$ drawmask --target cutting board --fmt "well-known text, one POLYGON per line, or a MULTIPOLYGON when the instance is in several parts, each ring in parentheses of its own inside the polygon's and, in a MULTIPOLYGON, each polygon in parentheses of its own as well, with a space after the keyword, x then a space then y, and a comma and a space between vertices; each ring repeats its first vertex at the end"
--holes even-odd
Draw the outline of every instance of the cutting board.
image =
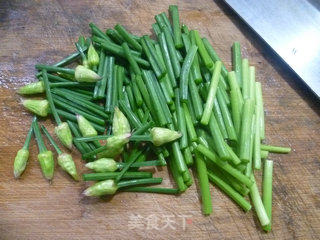
MULTIPOLYGON (((100 198, 85 198, 80 193, 89 185, 83 182, 75 183, 57 167, 52 185, 42 177, 36 157, 37 148, 33 140, 31 144, 31 154, 28 167, 20 180, 13 179, 12 168, 15 153, 23 144, 32 116, 21 107, 21 97, 15 93, 17 88, 34 80, 34 64, 39 63, 53 63, 75 50, 74 42, 80 34, 89 35, 88 23, 92 21, 102 28, 112 27, 119 22, 136 34, 150 34, 154 15, 167 10, 169 4, 176 4, 177 2, 155 0, 149 1, 136 0, 106 1, 29 1, 3 1, 0 5, 0 143, 0 239, 40 239, 227 239, 320 239, 319 163, 320 147, 320 104, 299 86, 295 78, 254 36, 221 2, 200 0, 194 1, 179 1, 181 20, 191 28, 198 29, 201 34, 208 38, 228 68, 231 69, 231 46, 234 40, 241 43, 244 57, 249 58, 250 64, 256 67, 257 80, 262 82, 266 117, 266 143, 293 147, 293 151, 288 155, 270 155, 270 159, 274 160, 274 177, 273 230, 270 234, 263 233, 253 212, 245 213, 240 209, 216 187, 212 186, 213 215, 205 218, 201 213, 199 194, 197 182, 185 193, 177 196, 137 193, 120 193, 112 197, 100 198)), ((173 182, 164 166, 162 169, 154 169, 155 175, 164 178, 163 186, 171 186, 173 182)), ((74 150, 72 154, 81 172, 85 172, 79 154, 74 150)), ((42 121, 52 134, 54 124, 50 118, 42 121)))

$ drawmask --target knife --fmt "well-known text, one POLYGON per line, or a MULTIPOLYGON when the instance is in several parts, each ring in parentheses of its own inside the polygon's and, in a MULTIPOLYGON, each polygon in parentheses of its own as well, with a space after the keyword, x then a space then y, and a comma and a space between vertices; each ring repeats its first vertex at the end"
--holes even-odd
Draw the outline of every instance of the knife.
POLYGON ((316 0, 230 0, 224 0, 272 49, 278 54, 299 77, 305 82, 318 98, 320 98, 320 8, 320 2, 316 0))

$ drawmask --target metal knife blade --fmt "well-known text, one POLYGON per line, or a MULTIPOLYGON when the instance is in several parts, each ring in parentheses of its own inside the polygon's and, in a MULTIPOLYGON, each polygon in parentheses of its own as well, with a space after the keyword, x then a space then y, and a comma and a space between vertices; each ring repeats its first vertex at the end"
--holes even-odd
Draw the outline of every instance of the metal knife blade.
POLYGON ((320 99, 320 10, 320 4, 318 0, 238 0, 224 0, 271 48, 290 66, 290 67, 310 88, 320 99))

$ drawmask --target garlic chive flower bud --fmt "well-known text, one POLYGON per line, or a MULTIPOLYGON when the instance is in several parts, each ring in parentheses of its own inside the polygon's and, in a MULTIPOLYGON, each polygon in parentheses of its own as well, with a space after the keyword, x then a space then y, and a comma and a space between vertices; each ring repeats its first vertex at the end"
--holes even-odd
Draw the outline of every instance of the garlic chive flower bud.
POLYGON ((88 63, 90 67, 98 66, 99 64, 99 56, 91 42, 89 47, 87 56, 88 58, 88 63))
POLYGON ((117 162, 110 158, 102 158, 95 161, 87 163, 85 166, 90 169, 94 170, 96 172, 113 172, 117 170, 118 169, 118 165, 117 162))
POLYGON ((115 107, 114 115, 113 120, 112 129, 113 135, 119 135, 124 134, 132 132, 131 131, 130 125, 127 119, 124 114, 120 111, 118 107, 115 107))
POLYGON ((129 142, 129 137, 130 139, 131 134, 121 134, 123 135, 113 136, 107 139, 106 148, 106 150, 97 154, 97 157, 100 158, 113 158, 118 155, 122 153, 124 145, 129 142))
POLYGON ((77 120, 80 131, 84 137, 86 137, 97 136, 97 132, 90 122, 81 115, 77 115, 77 120))
POLYGON ((155 127, 151 129, 150 134, 151 132, 152 141, 155 146, 160 146, 164 144, 175 140, 181 137, 182 135, 182 134, 176 131, 171 130, 166 128, 155 127))
POLYGON ((109 195, 114 194, 117 190, 118 188, 114 180, 105 180, 103 181, 97 182, 97 183, 86 189, 83 193, 85 196, 101 196, 109 194, 109 195))
POLYGON ((72 147, 73 139, 69 126, 66 122, 62 122, 56 127, 55 128, 55 133, 63 145, 69 149, 73 148, 72 147))
POLYGON ((82 65, 78 65, 75 70, 75 77, 76 81, 81 82, 96 82, 102 78, 98 75, 98 74, 82 65))
POLYGON ((72 176, 74 180, 78 181, 79 179, 79 177, 77 173, 76 167, 71 155, 66 153, 62 153, 60 154, 59 154, 57 159, 58 161, 59 166, 71 176, 72 176))
POLYGON ((57 158, 59 166, 70 175, 77 181, 79 180, 79 177, 77 173, 76 167, 71 155, 66 153, 63 153, 45 127, 42 124, 41 128, 44 133, 47 137, 50 142, 58 154, 58 158, 57 158))
POLYGON ((25 95, 29 95, 33 94, 44 93, 45 91, 44 85, 42 81, 37 81, 39 82, 34 82, 26 85, 19 88, 17 92, 20 94, 25 95))
POLYGON ((46 179, 51 180, 53 177, 54 170, 54 166, 53 153, 50 151, 45 151, 38 154, 38 158, 41 168, 43 174, 46 179))
POLYGON ((26 167, 27 162, 29 157, 29 150, 27 149, 20 149, 17 153, 16 158, 15 156, 14 167, 14 177, 16 178, 20 177, 20 176, 24 171, 26 167))
POLYGON ((50 103, 46 100, 35 100, 29 99, 23 101, 23 106, 30 111, 35 114, 42 117, 46 117, 48 114, 50 109, 49 104, 50 103))

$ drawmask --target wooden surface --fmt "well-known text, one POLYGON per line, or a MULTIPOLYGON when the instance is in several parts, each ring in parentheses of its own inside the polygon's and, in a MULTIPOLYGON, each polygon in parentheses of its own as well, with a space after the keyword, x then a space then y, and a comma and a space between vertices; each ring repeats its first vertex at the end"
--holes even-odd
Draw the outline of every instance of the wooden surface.
MULTIPOLYGON (((75 183, 58 168, 51 186, 42 177, 36 157, 37 151, 34 140, 31 145, 31 156, 27 169, 20 180, 13 180, 12 166, 15 153, 23 144, 24 138, 31 121, 31 115, 24 110, 20 103, 22 98, 14 92, 18 87, 34 80, 34 64, 39 63, 53 63, 74 50, 74 43, 79 35, 89 33, 88 23, 92 21, 102 28, 112 27, 119 21, 135 34, 149 34, 154 15, 167 10, 168 5, 176 2, 155 0, 149 2, 140 0, 102 1, 61 1, 0 1, 0 129, 0 239, 73 239, 320 239, 320 183, 319 178, 320 132, 319 103, 311 95, 275 56, 268 51, 246 26, 219 1, 215 2, 209 0, 181 1, 179 6, 182 21, 192 28, 196 28, 213 43, 215 48, 229 69, 231 61, 230 47, 235 39, 241 43, 244 55, 257 70, 257 80, 262 83, 266 114, 266 142, 278 145, 291 146, 293 150, 290 155, 271 155, 274 165, 273 231, 268 234, 263 233, 258 225, 257 218, 252 212, 245 214, 235 204, 216 188, 212 187, 214 213, 209 218, 201 215, 198 191, 195 184, 184 194, 178 197, 151 194, 121 193, 111 198, 99 199, 83 198, 80 193, 86 188, 85 182, 75 183), (168 219, 174 222, 173 226, 165 226, 168 219), (182 223, 185 214, 186 225, 184 230, 182 223)), ((165 177, 164 185, 170 186, 172 182, 164 168, 155 175, 165 177)), ((76 164, 83 170, 83 163, 75 152, 76 164)), ((51 120, 44 122, 52 133, 53 125, 51 120)))

